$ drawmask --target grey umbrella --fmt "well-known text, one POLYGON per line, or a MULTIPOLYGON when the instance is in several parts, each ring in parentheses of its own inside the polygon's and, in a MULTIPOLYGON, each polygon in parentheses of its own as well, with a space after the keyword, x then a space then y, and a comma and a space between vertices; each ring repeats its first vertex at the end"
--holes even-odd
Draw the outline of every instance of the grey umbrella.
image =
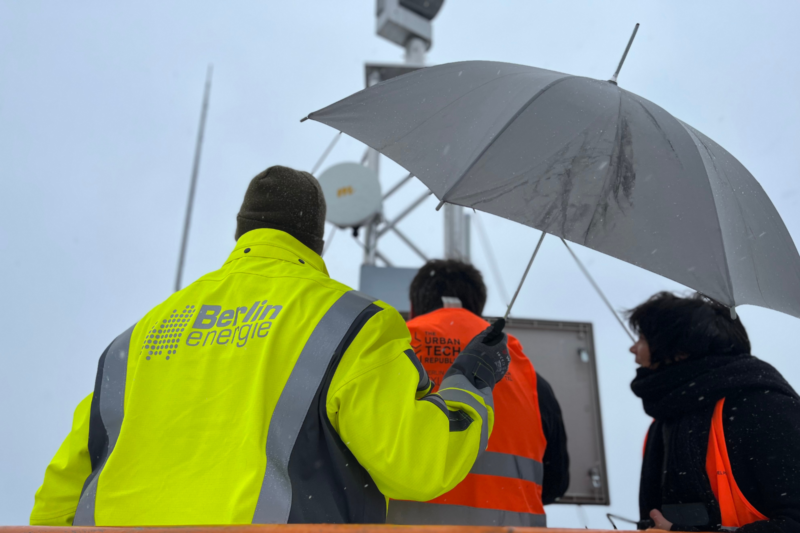
POLYGON ((364 142, 415 174, 441 201, 485 211, 572 241, 667 277, 732 307, 751 303, 800 317, 800 258, 785 225, 767 195, 746 168, 718 144, 649 101, 608 82, 515 64, 472 61, 447 64, 419 70, 365 89, 308 116, 364 142))

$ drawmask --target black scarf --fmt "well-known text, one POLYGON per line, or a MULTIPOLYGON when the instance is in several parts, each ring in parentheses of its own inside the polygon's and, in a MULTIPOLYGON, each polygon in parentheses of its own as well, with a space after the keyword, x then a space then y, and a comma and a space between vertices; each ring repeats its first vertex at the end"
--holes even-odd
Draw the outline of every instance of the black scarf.
POLYGON ((642 470, 639 498, 641 519, 647 519, 651 509, 661 509, 662 504, 704 503, 709 513, 711 525, 720 523, 719 507, 713 495, 705 470, 709 428, 715 405, 720 399, 754 389, 774 391, 797 397, 795 392, 774 367, 750 355, 711 356, 674 363, 655 370, 640 368, 631 385, 633 392, 642 399, 645 412, 655 419, 648 433, 642 470), (668 452, 665 460, 665 448, 668 452))

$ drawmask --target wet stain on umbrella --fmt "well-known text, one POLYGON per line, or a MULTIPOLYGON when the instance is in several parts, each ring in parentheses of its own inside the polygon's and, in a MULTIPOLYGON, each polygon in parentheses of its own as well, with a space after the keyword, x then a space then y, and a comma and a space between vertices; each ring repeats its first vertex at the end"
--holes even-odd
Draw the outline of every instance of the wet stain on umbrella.
POLYGON ((543 198, 549 198, 547 205, 530 213, 539 215, 530 220, 530 224, 561 236, 568 236, 573 240, 586 242, 596 230, 609 231, 616 217, 610 215, 611 210, 624 213, 633 206, 632 198, 636 180, 632 136, 629 125, 623 114, 619 112, 613 139, 613 148, 608 150, 602 141, 598 143, 595 125, 583 131, 578 140, 580 144, 576 150, 574 142, 567 145, 551 158, 551 164, 543 172, 544 178, 538 180, 528 179, 525 183, 533 185, 525 193, 528 204, 541 204, 543 198), (589 183, 591 173, 598 173, 594 177, 600 184, 599 190, 589 183), (553 191, 547 182, 554 179, 558 180, 558 190, 553 191), (567 153, 574 151, 575 155, 570 158, 567 153))
POLYGON ((524 208, 514 217, 526 224, 579 242, 588 240, 592 231, 601 229, 605 232, 612 230, 615 218, 609 211, 625 212, 634 205, 632 199, 636 179, 632 134, 627 121, 622 113, 614 113, 614 117, 600 116, 545 160, 508 179, 501 185, 462 198, 466 205, 478 206, 491 203, 501 197, 511 197, 515 190, 524 208))
POLYGON ((605 179, 605 183, 591 220, 584 236, 584 241, 588 239, 596 225, 608 220, 607 216, 609 207, 612 202, 624 213, 626 208, 633 206, 632 197, 636 176, 633 162, 634 158, 632 140, 629 124, 622 114, 620 114, 615 147, 605 179))

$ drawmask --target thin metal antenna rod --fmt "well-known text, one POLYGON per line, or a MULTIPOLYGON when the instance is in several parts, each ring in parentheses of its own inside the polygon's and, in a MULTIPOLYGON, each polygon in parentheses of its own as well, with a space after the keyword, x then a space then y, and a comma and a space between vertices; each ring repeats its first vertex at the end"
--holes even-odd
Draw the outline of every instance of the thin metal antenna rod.
POLYGON ((625 50, 618 66, 615 72, 609 82, 617 84, 617 78, 625 60, 633 42, 638 30, 640 24, 636 23, 635 27, 625 50))
POLYGON ((510 312, 517 298, 522 286, 535 259, 546 235, 547 234, 543 231, 534 251, 530 260, 526 268, 518 286, 509 304, 506 312, 503 318, 504 320, 508 319, 510 312))
POLYGON ((599 295, 620 325, 629 337, 632 342, 636 342, 633 335, 621 319, 598 285, 583 264, 564 239, 560 238, 582 272, 599 295))
POLYGON ((312 175, 315 175, 317 170, 318 170, 334 147, 341 136, 342 132, 340 131, 334 138, 314 166, 311 172, 312 175))
POLYGON ((180 290, 184 265, 194 199, 201 155, 205 126, 210 94, 213 71, 213 65, 209 64, 207 71, 202 107, 192 171, 189 195, 185 219, 177 272, 175 284, 175 292, 180 290))

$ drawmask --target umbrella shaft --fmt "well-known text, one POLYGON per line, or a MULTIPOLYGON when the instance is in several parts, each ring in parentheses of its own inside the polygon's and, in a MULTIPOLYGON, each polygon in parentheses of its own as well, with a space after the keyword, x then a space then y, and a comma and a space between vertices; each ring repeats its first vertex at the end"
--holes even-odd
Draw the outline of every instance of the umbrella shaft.
POLYGON ((545 237, 546 233, 543 231, 534 251, 511 301, 508 306, 507 310, 503 318, 506 320, 508 319, 510 312, 515 302, 523 284, 533 263, 545 237))
POLYGON ((626 327, 624 323, 605 295, 586 268, 568 244, 562 236, 561 240, 569 252, 584 275, 601 298, 632 342, 637 342, 630 330, 626 327))

